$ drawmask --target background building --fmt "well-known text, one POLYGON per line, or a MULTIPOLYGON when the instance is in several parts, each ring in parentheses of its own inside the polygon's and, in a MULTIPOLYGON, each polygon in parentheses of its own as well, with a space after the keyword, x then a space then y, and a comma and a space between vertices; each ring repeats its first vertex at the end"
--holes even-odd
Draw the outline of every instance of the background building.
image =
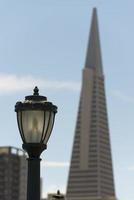
POLYGON ((43 200, 54 200, 58 199, 63 200, 65 199, 65 195, 61 193, 60 192, 60 191, 57 191, 57 193, 48 193, 47 197, 48 198, 43 200), (59 196, 56 198, 53 196, 57 196, 58 192, 59 192, 59 196))
POLYGON ((21 150, 17 148, 11 147, 0 147, 0 199, 3 200, 26 200, 27 184, 27 166, 26 157, 25 153, 21 150))
POLYGON ((101 54, 98 25, 97 16, 97 10, 94 8, 93 13, 91 27, 85 67, 83 71, 83 78, 81 94, 75 134, 71 163, 68 181, 67 192, 67 200, 116 200, 115 194, 112 163, 108 121, 106 102, 105 91, 104 79, 101 54))

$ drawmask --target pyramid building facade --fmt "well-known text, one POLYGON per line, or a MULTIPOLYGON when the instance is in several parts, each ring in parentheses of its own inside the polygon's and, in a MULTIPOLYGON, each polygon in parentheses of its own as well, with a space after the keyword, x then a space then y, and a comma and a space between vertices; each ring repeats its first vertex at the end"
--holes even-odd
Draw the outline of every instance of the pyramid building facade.
POLYGON ((101 54, 98 25, 97 12, 96 8, 94 8, 93 11, 91 26, 89 40, 86 59, 85 66, 83 72, 82 88, 81 90, 79 106, 74 140, 73 147, 71 162, 68 180, 66 198, 68 200, 116 200, 115 193, 114 183, 110 141, 107 110, 105 91, 104 79, 102 63, 101 54))

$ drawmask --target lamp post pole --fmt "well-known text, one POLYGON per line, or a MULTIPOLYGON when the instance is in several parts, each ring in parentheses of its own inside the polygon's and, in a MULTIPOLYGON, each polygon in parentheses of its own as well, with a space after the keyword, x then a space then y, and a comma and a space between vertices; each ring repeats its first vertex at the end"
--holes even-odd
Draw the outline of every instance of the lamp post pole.
POLYGON ((37 87, 35 87, 33 95, 27 96, 25 97, 25 101, 23 102, 17 102, 15 106, 15 111, 17 114, 17 118, 18 126, 23 143, 22 147, 28 154, 28 171, 27 192, 27 200, 40 200, 40 163, 41 159, 40 156, 43 151, 47 148, 47 143, 51 134, 53 128, 55 117, 56 112, 57 114, 57 107, 50 102, 48 102, 46 97, 42 96, 39 95, 39 91, 37 87))
POLYGON ((29 157, 27 158, 28 162, 28 174, 27 191, 27 200, 40 200, 40 160, 41 162, 40 154, 41 154, 40 150, 42 151, 46 149, 46 145, 43 145, 41 146, 37 144, 32 145, 29 149, 29 146, 24 144, 23 145, 23 149, 28 152, 29 157), (36 153, 36 155, 30 152, 35 152, 35 151, 39 153, 36 153))
POLYGON ((27 191, 27 200, 40 200, 40 158, 28 158, 28 176, 27 191))

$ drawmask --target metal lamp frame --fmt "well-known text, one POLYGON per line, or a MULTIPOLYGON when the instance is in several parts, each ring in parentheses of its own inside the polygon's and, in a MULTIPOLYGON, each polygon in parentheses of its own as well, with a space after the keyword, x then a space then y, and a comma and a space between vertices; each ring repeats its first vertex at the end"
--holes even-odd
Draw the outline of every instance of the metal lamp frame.
MULTIPOLYGON (((44 144, 48 132, 51 116, 52 112, 54 114, 53 123, 50 132, 49 137, 50 137, 53 127, 55 119, 55 115, 57 112, 57 106, 54 105, 50 102, 48 102, 46 97, 44 96, 40 96, 39 93, 39 89, 36 87, 35 86, 33 95, 27 96, 26 95, 25 100, 22 104, 22 102, 17 102, 15 106, 15 111, 17 114, 17 119, 19 131, 23 142, 23 146, 22 144, 23 149, 27 152, 29 157, 27 158, 28 162, 28 173, 27 192, 27 200, 40 200, 40 160, 41 162, 40 156, 43 151, 47 148, 47 144, 44 144), (25 111, 30 111, 33 110, 38 111, 43 111, 44 113, 44 122, 43 126, 41 139, 39 143, 28 143, 25 138, 24 129, 23 131, 22 112, 25 111), (44 135, 45 123, 45 116, 46 112, 50 112, 49 119, 45 134, 44 135), (20 117, 20 121, 19 118, 19 116, 20 117)), ((50 138, 47 138, 47 142, 49 139, 50 138)))

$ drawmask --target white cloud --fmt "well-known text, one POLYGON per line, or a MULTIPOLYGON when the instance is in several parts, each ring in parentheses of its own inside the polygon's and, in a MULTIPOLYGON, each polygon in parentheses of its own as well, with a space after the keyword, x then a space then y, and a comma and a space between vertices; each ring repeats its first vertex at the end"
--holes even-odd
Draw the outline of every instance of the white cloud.
POLYGON ((56 168, 60 168, 69 167, 69 162, 64 162, 50 161, 42 161, 41 163, 41 167, 45 167, 56 168))
POLYGON ((128 166, 128 171, 134 171, 134 166, 130 166, 129 168, 128 166))
POLYGON ((62 90, 75 91, 79 91, 80 87, 80 83, 79 82, 67 81, 59 81, 43 79, 36 78, 32 76, 18 76, 14 74, 1 74, 0 72, 0 94, 5 94, 7 93, 20 91, 22 90, 33 89, 33 87, 37 85, 38 86, 46 89, 57 90, 62 90))
POLYGON ((129 103, 134 103, 134 97, 129 96, 125 94, 118 90, 113 90, 111 93, 111 94, 124 102, 129 103))

